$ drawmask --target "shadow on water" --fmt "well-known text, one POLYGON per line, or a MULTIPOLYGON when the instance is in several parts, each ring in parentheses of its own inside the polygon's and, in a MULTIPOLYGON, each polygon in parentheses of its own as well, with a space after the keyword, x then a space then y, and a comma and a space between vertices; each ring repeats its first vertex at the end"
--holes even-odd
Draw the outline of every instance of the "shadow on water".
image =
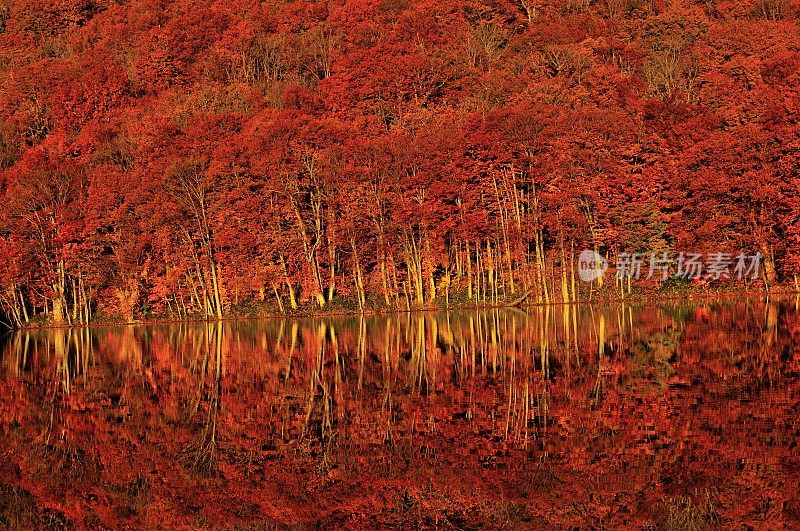
POLYGON ((370 525, 486 526, 551 525, 715 526, 738 521, 758 525, 796 524, 800 509, 796 486, 800 477, 798 451, 800 300, 672 304, 536 307, 528 309, 317 319, 180 324, 22 332, 2 337, 0 372, 6 390, 0 400, 3 440, 0 444, 0 522, 18 521, 18 511, 54 515, 74 525, 217 526, 300 523, 370 525))

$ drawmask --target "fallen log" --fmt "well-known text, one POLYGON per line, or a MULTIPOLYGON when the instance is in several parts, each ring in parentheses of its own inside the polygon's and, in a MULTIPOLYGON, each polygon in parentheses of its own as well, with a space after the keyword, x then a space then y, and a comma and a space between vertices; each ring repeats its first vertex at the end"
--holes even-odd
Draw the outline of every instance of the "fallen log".
POLYGON ((505 304, 508 306, 518 306, 527 299, 532 292, 532 290, 528 290, 527 292, 520 297, 511 301, 505 304))

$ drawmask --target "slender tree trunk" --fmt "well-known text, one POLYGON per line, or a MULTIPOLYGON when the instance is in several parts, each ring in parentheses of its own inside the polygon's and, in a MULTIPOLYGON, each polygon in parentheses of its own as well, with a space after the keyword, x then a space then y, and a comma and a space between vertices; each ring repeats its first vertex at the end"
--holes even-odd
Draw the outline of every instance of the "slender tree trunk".
POLYGON ((465 246, 466 250, 465 254, 467 270, 467 296, 471 301, 473 297, 473 276, 472 263, 469 242, 465 242, 465 246))
POLYGON ((63 324, 65 320, 71 325, 70 317, 66 300, 66 275, 63 261, 59 261, 57 269, 57 278, 53 285, 53 289, 56 295, 53 301, 53 324, 58 325, 63 324))
POLYGON ((292 310, 296 310, 298 306, 296 297, 294 287, 288 274, 288 270, 286 264, 285 259, 282 253, 279 256, 280 260, 281 270, 288 292, 290 307, 292 310))
POLYGON ((78 310, 79 306, 79 302, 77 298, 77 293, 78 293, 76 280, 73 276, 70 280, 72 297, 73 301, 71 318, 72 322, 79 322, 78 310))
POLYGON ((400 302, 399 298, 400 294, 400 283, 398 277, 398 273, 395 259, 394 254, 390 252, 388 256, 389 263, 388 264, 391 271, 391 276, 393 292, 392 291, 393 298, 399 307, 400 302))
POLYGON ((80 279, 80 285, 81 297, 83 302, 84 314, 84 321, 87 325, 89 323, 91 316, 91 306, 90 301, 91 289, 89 290, 89 294, 87 295, 84 279, 81 274, 80 279))
POLYGON ((363 313, 365 309, 365 295, 362 275, 359 256, 357 248, 355 236, 351 234, 351 246, 353 254, 353 273, 357 299, 361 312, 363 313))
POLYGON ((274 283, 272 286, 275 297, 278 304, 279 310, 281 313, 285 313, 284 305, 277 286, 274 283))
POLYGON ((382 287, 385 303, 387 307, 391 306, 388 282, 389 282, 385 255, 381 251, 379 258, 380 273, 381 277, 382 287))
POLYGON ((764 268, 764 277, 767 289, 771 289, 775 285, 777 278, 776 268, 775 266, 774 255, 770 246, 765 243, 761 243, 761 250, 764 268))
POLYGON ((336 285, 336 249, 334 241, 335 241, 335 225, 332 213, 332 209, 328 209, 328 221, 327 225, 328 231, 327 239, 328 243, 328 250, 330 266, 330 274, 328 288, 328 302, 332 301, 335 293, 336 285))
MULTIPOLYGON (((29 314, 27 308, 22 290, 20 288, 19 293, 19 297, 24 319, 24 321, 26 324, 30 321, 29 314)), ((797 280, 796 276, 795 278, 795 282, 797 280)))
POLYGON ((406 233, 405 243, 406 257, 406 262, 409 279, 415 294, 415 302, 420 305, 424 304, 424 298, 423 279, 422 266, 420 258, 420 251, 413 234, 406 233))
POLYGON ((52 321, 56 326, 61 325, 64 321, 64 311, 61 298, 57 296, 53 301, 52 321))
POLYGON ((561 239, 560 247, 561 259, 561 280, 562 302, 567 305, 570 301, 570 296, 568 288, 567 275, 566 263, 566 259, 563 239, 561 239))
POLYGON ((212 279, 214 302, 215 312, 217 320, 221 320, 223 317, 220 289, 220 283, 218 269, 218 265, 215 260, 211 259, 211 263, 210 266, 212 274, 212 279))

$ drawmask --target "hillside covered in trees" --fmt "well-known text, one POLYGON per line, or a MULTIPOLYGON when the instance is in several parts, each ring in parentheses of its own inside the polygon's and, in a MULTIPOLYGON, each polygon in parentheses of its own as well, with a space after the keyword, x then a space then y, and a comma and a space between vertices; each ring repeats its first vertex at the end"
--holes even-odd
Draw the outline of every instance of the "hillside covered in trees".
POLYGON ((218 317, 243 304, 266 300, 286 311, 302 305, 407 308, 459 297, 477 301, 509 300, 527 293, 538 302, 575 300, 574 252, 588 247, 612 258, 621 252, 742 252, 763 254, 765 282, 791 282, 800 271, 800 6, 793 0, 497 0, 203 1, 117 0, 0 0, 0 299, 8 321, 24 322, 45 315, 52 322, 85 322, 94 314, 139 318, 151 312, 218 317))

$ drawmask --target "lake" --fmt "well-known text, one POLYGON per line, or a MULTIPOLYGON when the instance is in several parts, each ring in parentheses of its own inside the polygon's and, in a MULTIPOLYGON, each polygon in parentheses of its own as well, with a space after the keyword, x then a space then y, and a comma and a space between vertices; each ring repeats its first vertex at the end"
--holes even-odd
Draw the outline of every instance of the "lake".
POLYGON ((0 527, 118 528, 127 527, 269 529, 294 524, 311 527, 612 527, 800 527, 800 312, 794 299, 768 302, 759 300, 583 305, 335 318, 195 323, 21 332, 0 337, 0 527))

